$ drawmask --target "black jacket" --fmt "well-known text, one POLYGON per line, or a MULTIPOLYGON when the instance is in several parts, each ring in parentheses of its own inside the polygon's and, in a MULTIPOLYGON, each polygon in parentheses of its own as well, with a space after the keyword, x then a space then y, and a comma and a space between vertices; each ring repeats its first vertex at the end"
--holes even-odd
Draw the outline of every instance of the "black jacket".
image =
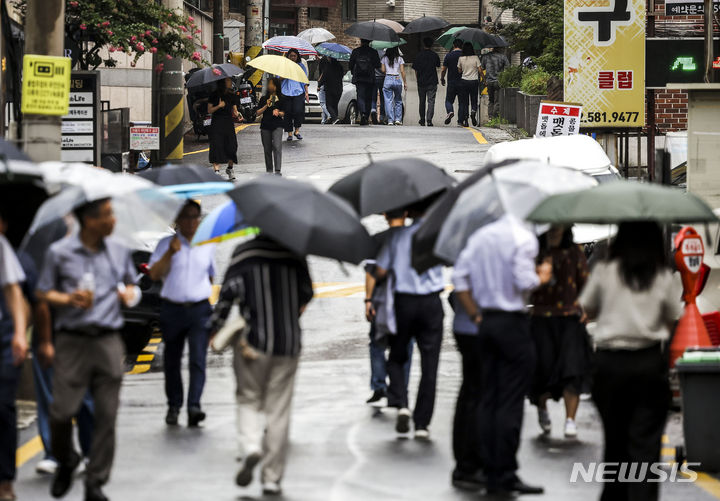
POLYGON ((381 67, 380 59, 376 50, 368 46, 360 46, 352 51, 349 63, 349 67, 353 75, 353 80, 351 81, 355 84, 360 83, 375 83, 375 75, 374 70, 381 67), (358 61, 363 59, 368 59, 369 63, 373 70, 369 75, 361 73, 358 61))

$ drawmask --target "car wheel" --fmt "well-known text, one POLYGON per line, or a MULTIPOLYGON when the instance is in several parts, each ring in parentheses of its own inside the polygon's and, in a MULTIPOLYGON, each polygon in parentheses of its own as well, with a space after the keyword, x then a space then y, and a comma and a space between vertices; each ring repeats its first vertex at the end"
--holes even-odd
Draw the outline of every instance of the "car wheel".
POLYGON ((148 343, 151 338, 154 331, 154 325, 150 323, 146 324, 142 324, 126 323, 122 330, 122 336, 125 346, 127 355, 135 355, 141 353, 148 343))
POLYGON ((349 104, 346 115, 346 123, 353 125, 357 123, 357 118, 358 114, 356 101, 355 103, 354 101, 349 104))

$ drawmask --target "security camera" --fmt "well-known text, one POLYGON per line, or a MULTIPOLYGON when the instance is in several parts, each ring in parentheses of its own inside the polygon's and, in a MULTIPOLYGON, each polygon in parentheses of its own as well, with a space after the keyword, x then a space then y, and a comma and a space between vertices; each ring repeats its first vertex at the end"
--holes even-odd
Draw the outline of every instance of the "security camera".
POLYGON ((395 0, 387 0, 386 3, 386 5, 390 8, 394 8, 396 3, 395 0))

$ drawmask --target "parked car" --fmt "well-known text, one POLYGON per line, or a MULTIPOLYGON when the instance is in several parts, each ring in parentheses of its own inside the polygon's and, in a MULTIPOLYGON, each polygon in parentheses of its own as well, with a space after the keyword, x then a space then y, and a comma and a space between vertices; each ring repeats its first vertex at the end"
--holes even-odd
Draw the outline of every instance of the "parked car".
MULTIPOLYGON (((351 81, 351 73, 347 72, 343 79, 343 92, 338 106, 339 118, 343 123, 354 124, 357 122, 358 112, 356 87, 351 81)), ((318 95, 318 81, 310 81, 309 88, 309 103, 306 104, 306 121, 311 122, 321 122, 322 112, 318 95)))

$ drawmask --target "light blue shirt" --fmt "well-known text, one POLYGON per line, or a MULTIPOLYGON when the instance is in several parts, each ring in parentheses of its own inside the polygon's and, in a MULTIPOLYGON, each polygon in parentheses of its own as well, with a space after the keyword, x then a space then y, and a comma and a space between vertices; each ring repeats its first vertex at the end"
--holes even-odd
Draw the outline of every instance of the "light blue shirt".
POLYGON ((526 310, 528 295, 540 284, 536 269, 535 261, 539 250, 538 240, 526 224, 509 215, 479 229, 471 236, 456 262, 453 274, 453 283, 457 291, 471 291, 474 300, 481 309, 488 309, 515 312, 526 310))
MULTIPOLYGON (((179 233, 177 235, 181 243, 181 249, 172 256, 169 272, 163 280, 163 286, 161 292, 161 298, 178 303, 198 302, 208 299, 212 292, 211 277, 215 276, 214 258, 216 245, 212 244, 193 246, 179 233)), ((150 259, 149 266, 154 265, 167 251, 174 235, 162 239, 158 244, 150 259)))
POLYGON ((444 289, 442 266, 436 266, 421 274, 417 273, 411 265, 412 238, 420 226, 420 221, 416 220, 412 225, 396 229, 377 257, 377 265, 386 270, 393 269, 395 276, 395 292, 406 294, 425 295, 440 292, 444 289))
MULTIPOLYGON (((306 84, 293 80, 287 79, 283 79, 281 85, 281 90, 282 94, 286 96, 291 97, 302 95, 305 93, 305 88, 306 84)), ((306 75, 308 75, 308 71, 304 64, 299 62, 300 67, 302 68, 306 75)))

